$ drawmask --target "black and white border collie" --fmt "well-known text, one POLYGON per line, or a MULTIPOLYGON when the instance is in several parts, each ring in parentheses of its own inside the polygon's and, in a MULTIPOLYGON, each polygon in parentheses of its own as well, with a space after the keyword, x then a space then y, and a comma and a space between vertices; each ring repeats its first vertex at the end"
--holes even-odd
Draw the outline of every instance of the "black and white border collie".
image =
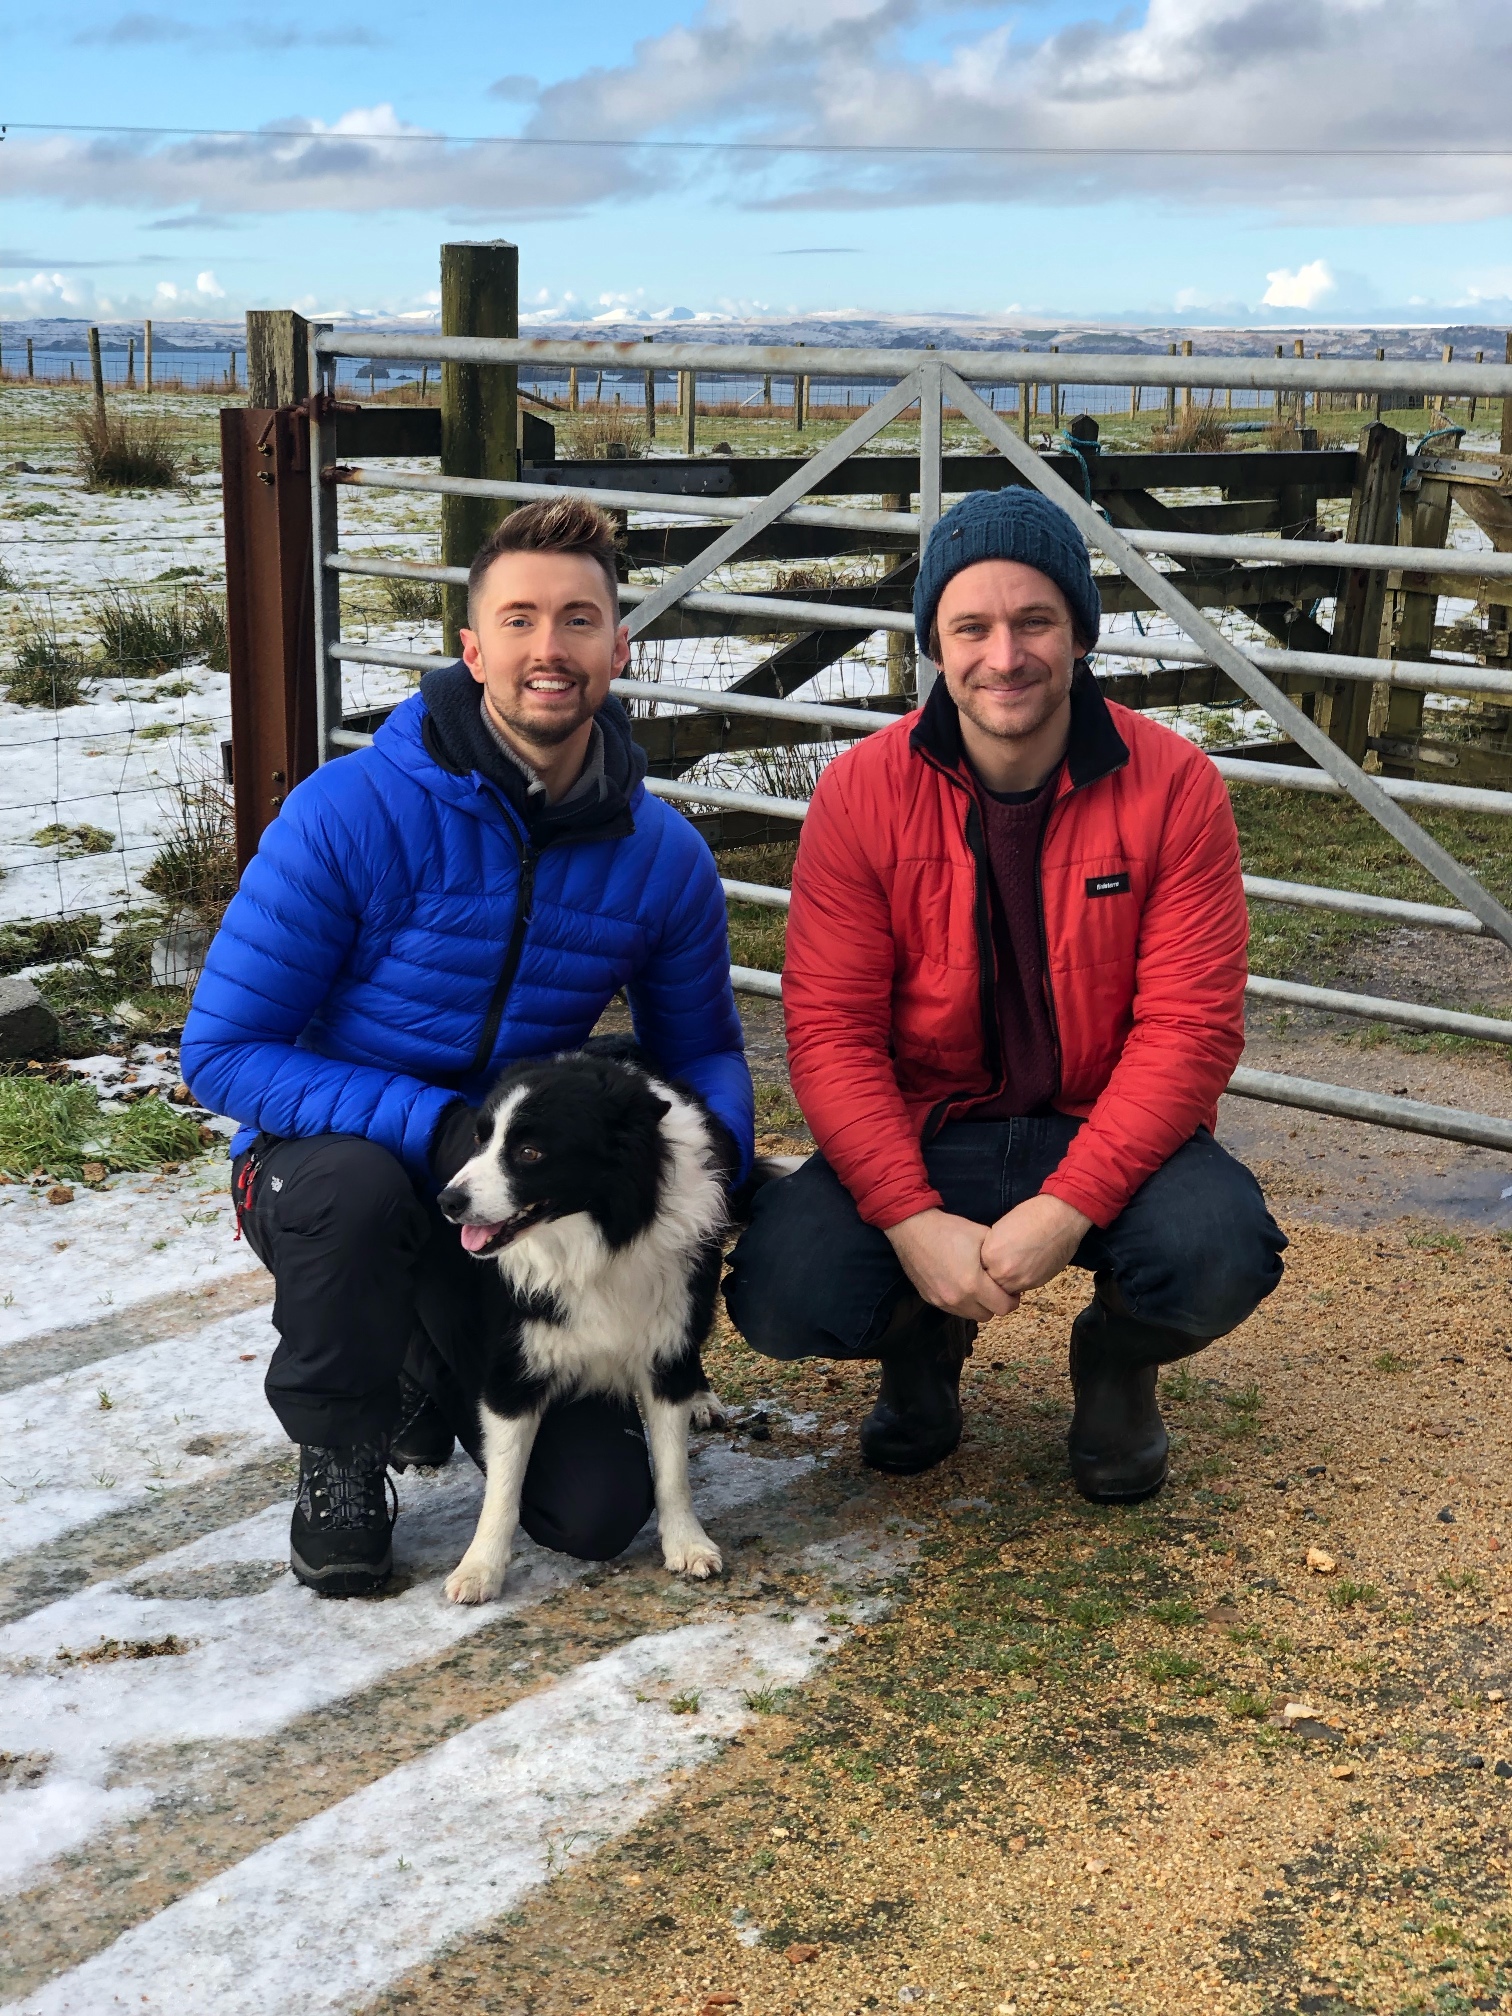
POLYGON ((514 1067, 493 1087, 478 1117, 478 1148, 437 1201, 470 1254, 496 1264, 501 1286, 475 1372, 487 1485, 476 1533, 444 1590, 455 1603, 490 1602, 502 1592, 518 1520, 523 1480, 540 1421, 551 1401, 593 1391, 635 1401, 647 1428, 665 1567, 701 1578, 720 1572, 723 1560, 692 1509, 688 1461, 688 1429, 717 1421, 720 1407, 707 1387, 700 1354, 713 1323, 733 1150, 727 1133, 693 1095, 659 1079, 629 1042, 609 1038, 581 1052, 514 1067))

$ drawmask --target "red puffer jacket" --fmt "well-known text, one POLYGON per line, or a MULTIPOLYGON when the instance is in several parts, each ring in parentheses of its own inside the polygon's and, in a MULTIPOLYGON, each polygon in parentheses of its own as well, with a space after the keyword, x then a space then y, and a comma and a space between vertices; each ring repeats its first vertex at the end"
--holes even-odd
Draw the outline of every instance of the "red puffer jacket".
MULTIPOLYGON (((923 710, 859 744, 825 769, 803 829, 793 880, 783 990, 793 1089, 819 1146, 869 1222, 885 1229, 942 1201, 927 1178, 920 1142, 1000 1087, 989 864, 954 705, 940 680, 923 710)), ((1199 1125, 1214 1126, 1217 1100, 1242 1050, 1247 927, 1237 835, 1225 787, 1209 759, 1177 734, 1105 700, 1082 666, 1073 681, 1071 738, 1041 850, 1040 888, 1049 1002, 1060 1058, 1059 1110, 1088 1119, 1045 1188, 1104 1227, 1199 1125)))

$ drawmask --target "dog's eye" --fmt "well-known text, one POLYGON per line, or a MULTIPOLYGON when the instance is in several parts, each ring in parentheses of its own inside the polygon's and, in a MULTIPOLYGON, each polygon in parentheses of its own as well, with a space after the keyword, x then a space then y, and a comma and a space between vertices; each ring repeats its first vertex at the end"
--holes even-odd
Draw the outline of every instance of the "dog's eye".
POLYGON ((514 1159, 521 1163, 528 1164, 534 1164, 540 1162, 543 1158, 543 1151, 537 1147, 529 1144, 522 1144, 514 1150, 514 1159))

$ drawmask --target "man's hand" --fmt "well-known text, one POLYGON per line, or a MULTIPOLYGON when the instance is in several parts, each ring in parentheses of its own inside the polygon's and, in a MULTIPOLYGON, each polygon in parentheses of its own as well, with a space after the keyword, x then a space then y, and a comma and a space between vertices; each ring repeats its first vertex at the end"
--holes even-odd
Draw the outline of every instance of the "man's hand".
POLYGON ((1016 1309, 1019 1295, 1004 1290, 983 1270, 983 1226, 936 1208, 918 1213, 887 1230, 887 1235, 908 1277, 925 1301, 960 1318, 981 1322, 1016 1309))
POLYGON ((1014 1306, 1023 1293, 1052 1279, 1070 1263, 1093 1221, 1058 1198, 1042 1193, 1015 1207, 989 1229, 981 1246, 981 1265, 999 1290, 1012 1296, 1014 1306))

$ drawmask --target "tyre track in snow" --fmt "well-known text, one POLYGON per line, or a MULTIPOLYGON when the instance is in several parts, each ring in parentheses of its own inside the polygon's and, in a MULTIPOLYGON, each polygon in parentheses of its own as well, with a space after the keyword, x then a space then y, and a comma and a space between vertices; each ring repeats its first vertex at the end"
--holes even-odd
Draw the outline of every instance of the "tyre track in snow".
MULTIPOLYGON (((95 1589, 0 1636, 0 1656, 11 1669, 6 1720, 31 1756, 43 1755, 61 1724, 72 1748, 54 1769, 54 1794, 65 1793, 58 1858, 32 1872, 25 1889, 0 1902, 1 1993, 26 1993, 170 1903, 193 1885, 468 1726, 608 1648, 674 1627, 689 1618, 733 1618, 742 1631, 776 1607, 786 1613, 880 1578, 865 1562, 876 1511, 864 1498, 846 1503, 855 1483, 796 1456, 753 1457, 717 1444, 700 1452, 698 1494, 732 1556, 731 1574, 710 1588, 668 1578, 648 1533, 627 1560, 597 1569, 525 1546, 504 1604, 460 1613, 444 1603, 438 1585, 472 1523, 478 1483, 466 1473, 404 1483, 431 1496, 430 1511, 413 1504, 396 1535, 402 1559, 396 1596, 372 1605, 324 1603, 296 1587, 271 1552, 283 1539, 284 1506, 153 1564, 123 1585, 95 1589), (224 1636, 180 1657, 65 1670, 85 1686, 62 1693, 46 1656, 59 1644, 85 1650, 98 1633, 164 1636, 164 1624, 186 1638, 224 1636), (234 1571, 265 1587, 245 1595, 234 1571), (848 1563, 860 1534, 863 1561, 848 1563)), ((0 1796, 0 1827, 36 1831, 39 1801, 0 1796)))
POLYGON ((565 1679, 455 1734, 194 1886, 90 1958, 8 2003, 0 2016, 95 2016, 118 2003, 149 2012, 213 2008, 218 2016, 275 2016, 292 2007, 311 2012, 353 2012, 442 1947, 493 1922, 562 1868, 626 1831, 670 1794, 677 1775, 696 1769, 755 1717, 744 1699, 753 1688, 800 1685, 839 1635, 817 1612, 712 1620, 640 1636, 575 1668, 565 1679))

